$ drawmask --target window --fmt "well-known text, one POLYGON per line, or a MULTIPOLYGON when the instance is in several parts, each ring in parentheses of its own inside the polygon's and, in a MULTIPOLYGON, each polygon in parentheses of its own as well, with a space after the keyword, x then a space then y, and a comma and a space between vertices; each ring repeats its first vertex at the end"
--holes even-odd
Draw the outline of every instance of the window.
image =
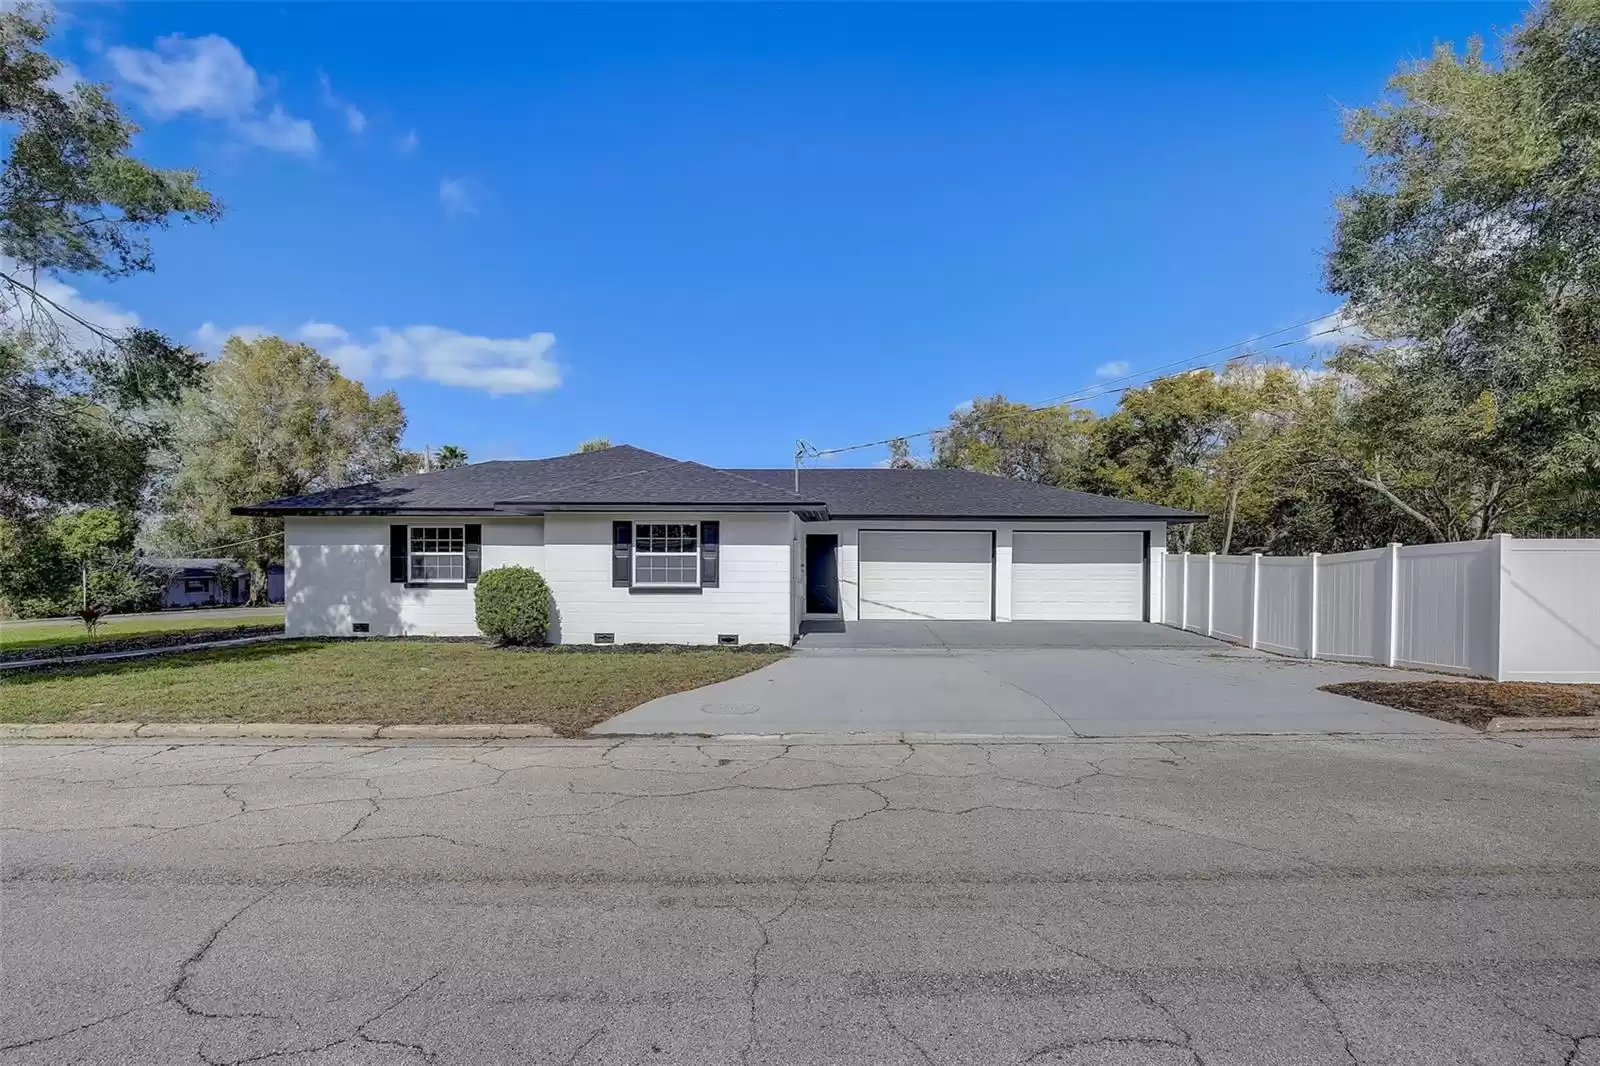
POLYGON ((183 589, 186 594, 204 593, 209 590, 209 579, 201 578, 184 578, 183 589))
POLYGON ((456 583, 466 581, 466 553, 465 530, 463 526, 442 527, 412 526, 409 530, 409 580, 418 583, 456 583))
POLYGON ((699 528, 697 523, 637 523, 635 527, 634 560, 634 584, 642 586, 673 586, 698 587, 700 583, 699 528))

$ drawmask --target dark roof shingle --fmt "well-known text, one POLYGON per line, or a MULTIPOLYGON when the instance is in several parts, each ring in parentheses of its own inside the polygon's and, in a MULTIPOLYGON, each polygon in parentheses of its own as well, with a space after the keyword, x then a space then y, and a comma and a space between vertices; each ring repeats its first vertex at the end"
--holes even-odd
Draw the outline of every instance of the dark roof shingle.
MULTIPOLYGON (((1182 521, 1203 517, 1189 511, 1069 490, 960 469, 821 468, 801 470, 799 481, 800 493, 826 500, 831 517, 889 518, 893 517, 1135 519, 1182 521)), ((793 469, 748 469, 735 472, 793 489, 793 469)))
POLYGON ((605 450, 540 460, 494 461, 280 499, 235 509, 236 514, 538 513, 547 510, 674 506, 796 511, 808 515, 865 518, 986 518, 1195 520, 1193 512, 1060 489, 963 470, 804 469, 796 493, 792 469, 720 469, 678 460, 623 444, 605 450))

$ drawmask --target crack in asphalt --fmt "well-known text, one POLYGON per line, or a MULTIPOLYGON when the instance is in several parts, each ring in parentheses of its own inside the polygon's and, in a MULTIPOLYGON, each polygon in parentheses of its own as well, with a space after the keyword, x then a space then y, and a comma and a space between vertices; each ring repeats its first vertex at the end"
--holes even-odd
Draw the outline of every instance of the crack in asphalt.
POLYGON ((938 1066, 937 1060, 933 1056, 923 1045, 903 1029, 893 1018, 886 1005, 879 1003, 879 1010, 888 1028, 903 1041, 916 1051, 921 1060, 929 1066, 938 1066))
POLYGON ((1354 1050, 1352 1043, 1341 1016, 1333 1004, 1315 982, 1302 961, 1296 959, 1296 971, 1301 982, 1307 992, 1318 1005, 1325 1011, 1332 1022, 1341 1041, 1346 1058, 1354 1066, 1361 1066, 1360 1061, 1354 1050))
POLYGON ((162 1001, 176 1006, 192 1017, 200 1017, 214 1020, 244 1017, 275 1018, 279 1016, 255 1012, 212 1013, 193 1006, 183 996, 185 987, 197 968, 227 929, 242 916, 284 887, 281 882, 242 906, 215 928, 192 954, 180 963, 175 976, 162 997, 162 1001))
MULTIPOLYGON (((791 940, 798 908, 815 909, 811 891, 825 883, 876 883, 859 872, 872 867, 863 850, 887 831, 906 828, 905 821, 876 825, 885 817, 962 818, 989 811, 1018 816, 977 823, 977 832, 1027 826, 1042 816, 1103 819, 1175 833, 1213 845, 1227 845, 1274 859, 1269 868, 1249 871, 1252 880, 1270 882, 1298 876, 1297 866, 1325 876, 1346 872, 1362 878, 1379 868, 1357 870, 1307 857, 1279 839, 1293 841, 1271 821, 1256 822, 1261 828, 1228 833, 1229 826, 1171 802, 1130 805, 1125 796, 1142 797, 1136 786, 1116 787, 1115 781, 1187 784, 1206 763, 1202 749, 1171 741, 1151 741, 1149 755, 1129 756, 1125 747, 1091 758, 1092 749, 1068 740, 1014 744, 931 745, 932 752, 902 740, 898 751, 889 745, 869 745, 851 758, 837 752, 839 746, 752 742, 764 750, 739 759, 738 745, 704 742, 668 750, 623 739, 604 747, 567 748, 558 761, 525 761, 529 748, 512 745, 452 747, 421 754, 409 763, 405 748, 364 746, 346 749, 346 758, 263 759, 298 746, 282 744, 248 756, 209 761, 203 769, 157 758, 184 745, 167 745, 124 762, 124 772, 144 783, 120 784, 127 778, 37 777, 29 773, 0 773, 0 781, 56 782, 95 814, 96 789, 108 813, 112 802, 139 804, 131 813, 148 820, 112 825, 37 826, 12 824, 2 827, 18 833, 67 835, 116 830, 139 831, 140 839, 107 849, 81 836, 77 844, 102 858, 174 834, 224 824, 247 815, 270 820, 276 811, 315 810, 315 814, 264 824, 269 833, 275 825, 323 828, 318 837, 227 847, 205 842, 204 851, 227 852, 416 841, 434 841, 487 853, 511 852, 512 846, 463 839, 428 824, 391 825, 375 818, 394 813, 391 803, 434 800, 443 796, 482 795, 465 805, 469 811, 492 795, 522 801, 524 810, 568 797, 592 799, 594 807, 574 812, 521 814, 494 822, 500 830, 550 821, 572 823, 553 827, 557 840, 573 835, 613 838, 641 849, 658 847, 656 839, 643 835, 653 816, 626 814, 602 821, 604 813, 644 801, 658 803, 719 793, 736 796, 814 794, 819 798, 795 805, 807 813, 795 823, 806 835, 821 832, 814 863, 806 864, 804 850, 771 881, 734 876, 726 882, 746 890, 760 883, 783 887, 759 907, 717 902, 743 915, 757 931, 753 941, 741 936, 732 951, 748 954, 748 974, 739 973, 740 954, 732 956, 737 1008, 745 1014, 744 1043, 738 1058, 747 1065, 765 1050, 761 1036, 773 1034, 771 982, 784 971, 774 972, 775 943, 780 922, 791 940), (285 782, 350 782, 344 786, 310 785, 319 790, 335 787, 354 791, 356 781, 368 795, 251 806, 252 785, 280 786, 285 782), (167 808, 144 806, 163 797, 181 795, 181 804, 209 804, 218 817, 173 826, 157 824, 172 816, 167 808), (474 783, 399 796, 408 785, 450 784, 469 773, 474 783), (656 788, 673 776, 685 787, 669 791, 629 791, 627 785, 656 788), (1123 772, 1130 761, 1150 768, 1156 777, 1123 772), (154 790, 153 798, 120 799, 133 789, 154 790), (871 821, 878 829, 852 836, 849 829, 871 821), (857 780, 807 781, 805 776, 861 777, 857 780), (747 776, 762 770, 773 770, 751 783, 747 776), (419 779, 417 774, 439 774, 443 780, 419 779), (217 793, 237 810, 220 808, 217 793), (530 772, 538 779, 518 779, 510 775, 530 772), (1163 776, 1161 769, 1182 766, 1182 770, 1163 776), (685 766, 661 765, 681 757, 685 766), (182 780, 187 770, 202 780, 182 780), (971 802, 992 795, 996 802, 971 802), (983 791, 1002 784, 1016 787, 983 791), (1171 758, 1153 758, 1157 750, 1171 758), (831 775, 822 766, 844 772, 831 775), (212 789, 204 796, 191 790, 212 789)), ((286 885, 279 880, 211 929, 196 949, 180 963, 160 999, 0 1047, 0 1051, 13 1051, 61 1040, 168 1003, 202 1024, 255 1019, 283 1023, 278 1039, 302 1040, 309 1025, 294 1015, 244 1010, 227 1012, 216 1007, 223 992, 197 990, 202 965, 213 987, 224 946, 233 951, 235 925, 286 885)), ((1108 1035, 1044 1043, 1024 1053, 1024 1063, 1101 1048, 1101 1054, 1170 1048, 1205 1066, 1195 1035, 1172 1006, 1156 995, 1174 996, 1167 984, 1116 966, 1036 928, 1023 927, 1054 950, 1081 958, 1105 974, 1105 991, 1116 994, 1128 1011, 1132 997, 1167 1020, 1171 1035, 1108 1035)), ((222 1066, 291 1059, 342 1046, 355 1050, 363 1044, 433 1063, 442 1054, 418 1036, 416 1042, 372 1033, 370 1029, 436 984, 447 971, 440 969, 408 988, 377 1013, 325 1044, 258 1052, 236 1060, 207 1054, 203 1041, 197 1053, 206 1063, 222 1066)), ((1362 1066, 1343 1016, 1323 985, 1329 971, 1320 967, 1317 976, 1298 958, 1289 978, 1274 985, 1274 994, 1293 997, 1303 1012, 1305 1000, 1294 991, 1295 980, 1327 1016, 1351 1066, 1362 1066)), ((1504 1004, 1509 1012, 1525 1020, 1536 1037, 1539 1029, 1565 1042, 1563 1066, 1573 1066, 1600 1036, 1600 1030, 1568 1024, 1571 1033, 1504 1004)), ((1417 876, 1530 875, 1537 865, 1507 860, 1503 870, 1482 864, 1420 868, 1417 876)), ((921 1042, 897 1020, 888 1002, 875 1003, 886 1027, 927 1065, 937 1063, 932 1051, 940 1045, 921 1042)), ((591 1049, 608 1029, 600 1025, 560 1060, 570 1064, 595 1057, 591 1049)), ((1553 875, 1591 877, 1600 867, 1578 862, 1550 870, 1553 875)), ((1123 883, 1115 875, 1075 879, 1055 872, 1044 883, 1123 883)), ((26 880, 30 869, 11 860, 0 874, 0 884, 26 880)), ((126 749, 115 745, 97 745, 39 759, 55 763, 67 756, 126 749)), ((93 879, 94 873, 62 865, 56 879, 93 879)), ((1162 837, 1130 830, 1127 838, 1159 847, 1162 837)), ((318 859, 317 874, 297 884, 321 884, 320 872, 337 868, 318 859)), ((1380 868, 1388 876, 1407 876, 1411 869, 1392 864, 1380 868)), ((561 995, 523 997, 531 1002, 566 1002, 561 995)), ((1007 884, 1033 883, 1023 873, 1005 878, 1007 884)), ((537 879, 500 876, 499 881, 534 884, 537 879)), ((1189 875, 1217 883, 1212 871, 1201 870, 1189 875)), ((261 823, 245 822, 238 831, 256 833, 261 823)), ((574 877, 554 876, 550 885, 571 884, 574 877)), ((363 875, 353 865, 350 884, 359 884, 363 875)), ((1338 1054, 1339 1044, 1328 1035, 1328 1052, 1338 1054)), ((957 824, 932 822, 935 833, 957 824)), ((662 807, 675 818, 683 808, 662 807)), ((620 894, 611 909, 625 906, 620 894)), ((451 856, 466 867, 467 856, 451 856)), ((588 806, 574 799, 564 805, 588 806)), ((109 1041, 105 1034, 88 1040, 109 1041)), ((55 800, 48 785, 42 792, 55 800)), ((956 884, 961 876, 942 879, 956 884)), ((493 881, 497 867, 485 876, 493 881)))
POLYGON ((145 1008, 144 1004, 122 1010, 58 1032, 34 1037, 11 1043, 0 1045, 0 1052, 19 1050, 44 1044, 65 1038, 127 1016, 145 1008))
MULTIPOLYGON (((1190 1053, 1198 1066, 1205 1066, 1205 1061, 1198 1050, 1194 1047, 1195 1037, 1191 1029, 1179 1020, 1173 1008, 1162 1002, 1139 981, 1134 973, 1113 965, 1094 955, 1077 948, 1059 942, 1036 926, 1018 926, 1051 947, 1084 960, 1099 968, 1102 972, 1113 975, 1123 981, 1127 989, 1145 1005, 1160 1013, 1182 1040, 1174 1044, 1190 1053)), ((1043 1050, 1063 1050, 1052 1047, 1043 1050)), ((1023 1061, 1032 1061, 1031 1057, 1023 1061)))

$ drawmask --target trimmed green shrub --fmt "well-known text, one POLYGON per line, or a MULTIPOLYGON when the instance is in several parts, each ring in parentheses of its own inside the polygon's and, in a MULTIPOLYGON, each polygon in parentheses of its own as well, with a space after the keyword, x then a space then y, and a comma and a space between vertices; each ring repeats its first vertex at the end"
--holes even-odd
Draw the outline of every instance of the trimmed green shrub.
POLYGON ((549 626, 551 600, 548 585, 535 569, 518 566, 506 566, 482 572, 478 580, 475 595, 476 622, 480 631, 500 644, 527 645, 543 643, 549 626))

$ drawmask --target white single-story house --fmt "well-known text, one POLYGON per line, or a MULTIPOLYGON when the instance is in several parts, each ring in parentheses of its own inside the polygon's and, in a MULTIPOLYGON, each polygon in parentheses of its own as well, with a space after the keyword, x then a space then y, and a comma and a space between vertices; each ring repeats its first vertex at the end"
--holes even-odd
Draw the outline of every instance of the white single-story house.
POLYGON ((624 445, 542 460, 487 462, 261 503, 234 512, 285 519, 286 628, 289 635, 477 635, 473 588, 482 571, 506 565, 531 566, 543 575, 553 595, 552 642, 569 643, 789 644, 806 620, 1159 620, 1167 526, 1202 518, 1191 512, 951 469, 804 469, 761 469, 717 469, 624 445))
MULTIPOLYGON (((246 568, 236 560, 221 558, 170 558, 144 557, 139 561, 142 567, 158 576, 162 581, 162 606, 170 608, 244 604, 248 599, 249 585, 246 568)), ((267 579, 268 600, 275 603, 284 600, 284 566, 274 563, 268 568, 267 579)))

